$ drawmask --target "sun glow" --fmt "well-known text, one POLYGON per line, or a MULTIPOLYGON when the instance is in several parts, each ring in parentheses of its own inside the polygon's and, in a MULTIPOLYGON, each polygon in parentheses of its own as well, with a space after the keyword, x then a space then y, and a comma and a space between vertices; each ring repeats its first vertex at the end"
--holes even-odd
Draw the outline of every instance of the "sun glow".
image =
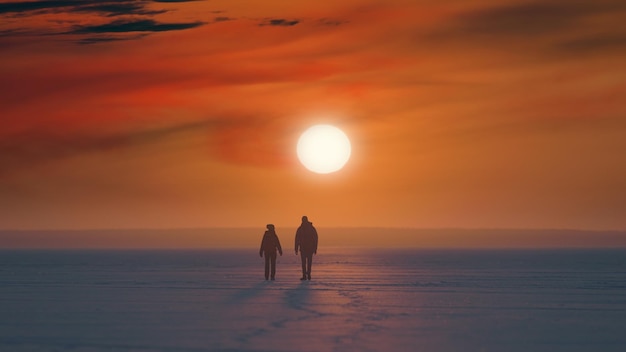
POLYGON ((346 164, 350 157, 351 151, 351 145, 349 139, 343 131, 336 127, 329 125, 315 125, 306 130, 299 138, 297 146, 297 154, 300 161, 308 170, 318 173, 323 174, 331 173, 340 170, 346 164))

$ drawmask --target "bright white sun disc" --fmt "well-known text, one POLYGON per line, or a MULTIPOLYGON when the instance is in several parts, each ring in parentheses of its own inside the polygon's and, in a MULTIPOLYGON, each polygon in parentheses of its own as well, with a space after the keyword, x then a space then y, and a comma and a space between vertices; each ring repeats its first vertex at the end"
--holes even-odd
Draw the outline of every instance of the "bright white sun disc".
POLYGON ((351 145, 349 140, 345 133, 338 128, 330 125, 315 125, 306 130, 299 138, 297 146, 297 155, 302 164, 309 170, 314 172, 323 174, 330 173, 340 170, 346 164, 350 157, 351 151, 351 145))

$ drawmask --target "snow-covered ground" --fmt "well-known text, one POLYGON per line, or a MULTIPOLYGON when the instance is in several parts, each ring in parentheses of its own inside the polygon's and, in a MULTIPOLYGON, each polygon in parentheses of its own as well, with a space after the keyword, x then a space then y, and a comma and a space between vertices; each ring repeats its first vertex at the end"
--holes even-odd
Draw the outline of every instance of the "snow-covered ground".
POLYGON ((626 344, 626 250, 384 250, 321 248, 315 257, 311 282, 300 282, 299 257, 289 250, 278 261, 277 280, 266 282, 263 277, 263 262, 256 249, 208 251, 0 251, 0 351, 428 351, 623 351, 626 344))

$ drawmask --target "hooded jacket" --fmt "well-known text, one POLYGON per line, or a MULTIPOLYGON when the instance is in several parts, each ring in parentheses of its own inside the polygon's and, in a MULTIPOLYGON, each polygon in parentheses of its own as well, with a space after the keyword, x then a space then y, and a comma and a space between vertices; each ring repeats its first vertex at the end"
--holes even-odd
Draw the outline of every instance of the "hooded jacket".
POLYGON ((272 253, 275 254, 277 249, 282 255, 282 248, 278 237, 276 233, 272 231, 267 230, 264 234, 261 244, 260 253, 264 252, 268 254, 272 253))
POLYGON ((313 227, 312 222, 303 222, 297 230, 295 240, 295 249, 296 253, 299 249, 303 254, 311 254, 317 252, 318 242, 318 235, 316 229, 313 227))

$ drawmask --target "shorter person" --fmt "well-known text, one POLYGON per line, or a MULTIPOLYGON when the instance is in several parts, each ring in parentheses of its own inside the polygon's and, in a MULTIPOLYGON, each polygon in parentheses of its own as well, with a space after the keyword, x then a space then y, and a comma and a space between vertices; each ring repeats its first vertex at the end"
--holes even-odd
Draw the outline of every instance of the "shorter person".
POLYGON ((275 280, 277 249, 281 256, 283 254, 281 245, 273 224, 268 224, 262 240, 260 249, 259 254, 262 258, 265 254, 265 280, 269 279, 271 273, 271 280, 275 280))

